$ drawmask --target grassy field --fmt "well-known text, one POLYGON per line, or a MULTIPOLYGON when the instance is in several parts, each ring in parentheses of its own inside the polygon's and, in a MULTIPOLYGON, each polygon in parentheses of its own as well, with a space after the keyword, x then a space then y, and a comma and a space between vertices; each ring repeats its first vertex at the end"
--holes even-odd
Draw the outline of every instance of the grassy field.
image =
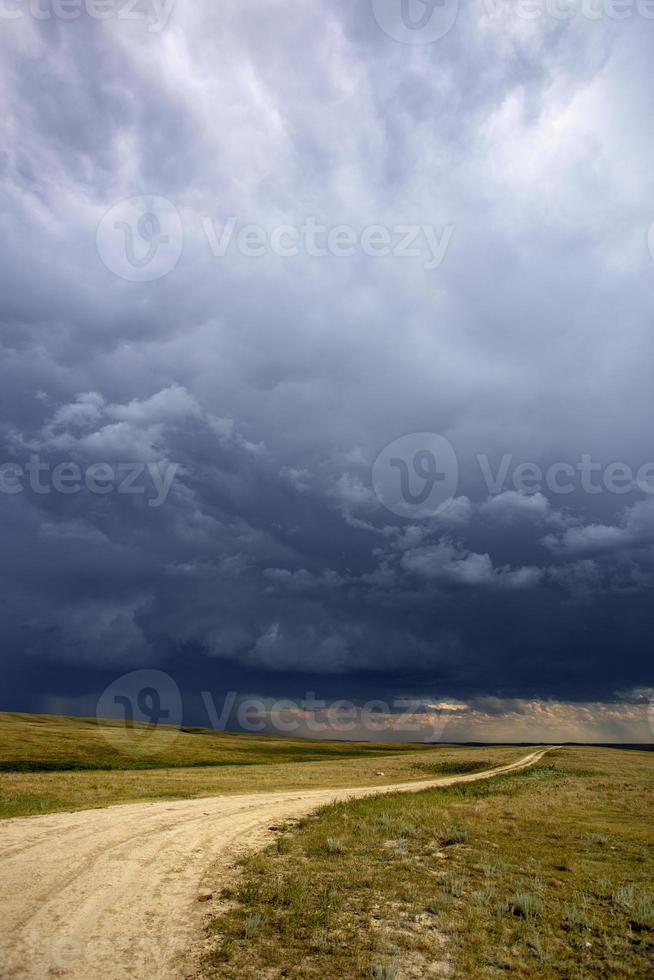
MULTIPOLYGON (((328 807, 298 826, 282 829, 274 848, 245 860, 235 886, 224 893, 211 925, 206 976, 225 978, 361 978, 383 980, 445 976, 466 980, 510 975, 529 978, 654 977, 654 891, 651 879, 654 856, 654 753, 588 748, 566 748, 553 752, 531 770, 480 783, 404 796, 376 797, 328 807)), ((470 766, 477 761, 476 753, 467 751, 470 766)))
POLYGON ((432 747, 391 743, 347 743, 216 733, 201 729, 188 730, 135 728, 127 730, 124 725, 88 719, 0 713, 0 818, 97 807, 142 800, 177 799, 233 793, 381 784, 421 779, 442 773, 472 754, 482 767, 516 759, 522 750, 510 746, 471 750, 453 746, 432 747))
POLYGON ((0 772, 112 770, 218 766, 311 761, 327 759, 376 756, 416 750, 420 746, 399 744, 335 742, 225 733, 203 728, 149 727, 140 723, 128 728, 123 722, 87 718, 9 713, 0 713, 0 772))

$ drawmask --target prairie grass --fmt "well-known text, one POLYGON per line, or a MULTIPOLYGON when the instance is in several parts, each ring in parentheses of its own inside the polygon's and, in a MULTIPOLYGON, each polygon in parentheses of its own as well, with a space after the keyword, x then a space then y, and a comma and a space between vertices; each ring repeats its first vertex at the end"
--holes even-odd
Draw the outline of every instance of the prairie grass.
POLYGON ((327 759, 395 755, 425 747, 417 745, 314 740, 264 735, 237 734, 200 728, 181 728, 163 725, 152 728, 135 722, 131 727, 119 721, 12 713, 0 713, 0 773, 10 773, 139 770, 262 764, 269 762, 282 763, 315 762, 327 759))
POLYGON ((445 745, 426 748, 419 744, 316 741, 258 735, 238 735, 201 729, 175 729, 163 726, 153 730, 136 724, 131 730, 118 723, 67 717, 0 713, 0 818, 106 806, 121 803, 269 791, 388 784, 430 778, 431 772, 420 767, 465 766, 478 757, 493 765, 514 760, 522 750, 507 746, 484 750, 445 745), (380 757, 383 761, 383 776, 379 775, 380 757))
POLYGON ((510 901, 510 909, 513 914, 527 918, 531 916, 542 912, 543 906, 539 898, 531 893, 522 891, 515 894, 510 901))
POLYGON ((445 976, 463 980, 484 980, 512 975, 521 978, 649 978, 654 976, 654 889, 650 880, 654 855, 654 753, 571 747, 553 752, 533 770, 497 777, 491 781, 405 795, 375 797, 327 807, 281 835, 285 843, 243 861, 230 906, 212 919, 205 976, 229 979, 304 978, 369 980, 374 977, 415 978, 445 976), (266 920, 254 942, 241 940, 244 918, 258 911, 266 920), (337 859, 324 846, 329 837, 343 843, 337 859))

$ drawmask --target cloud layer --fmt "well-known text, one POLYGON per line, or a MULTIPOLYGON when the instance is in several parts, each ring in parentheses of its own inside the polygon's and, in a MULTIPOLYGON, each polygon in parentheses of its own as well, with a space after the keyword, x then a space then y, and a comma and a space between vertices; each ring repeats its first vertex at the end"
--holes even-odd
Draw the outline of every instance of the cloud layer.
POLYGON ((34 492, 0 494, 4 549, 2 627, 6 707, 43 705, 49 697, 81 697, 118 672, 160 665, 196 691, 235 675, 252 690, 299 689, 312 676, 334 691, 408 690, 436 696, 611 701, 617 692, 651 685, 651 592, 654 570, 654 500, 648 480, 626 492, 516 488, 514 481, 489 490, 479 455, 497 475, 504 457, 546 468, 590 457, 604 467, 623 462, 636 473, 654 458, 651 439, 654 267, 646 242, 654 207, 651 170, 653 90, 642 84, 650 63, 652 22, 489 16, 486 7, 464 6, 449 34, 431 45, 402 45, 380 30, 369 3, 225 3, 177 4, 164 31, 120 19, 41 22, 28 16, 5 23, 0 44, 2 227, 2 463, 91 466, 142 466, 147 493, 34 492), (412 226, 454 230, 438 268, 425 268, 424 256, 309 254, 214 254, 205 229, 221 233, 231 219, 267 230, 302 227, 312 219, 329 229, 412 226), (165 196, 179 213, 185 241, 175 268, 154 282, 127 282, 102 263, 95 244, 98 224, 119 201, 137 195, 165 196), (461 472, 455 501, 415 520, 387 511, 374 492, 370 469, 383 447, 409 432, 439 432, 454 446, 461 472), (155 507, 154 473, 173 474, 163 503, 155 507))

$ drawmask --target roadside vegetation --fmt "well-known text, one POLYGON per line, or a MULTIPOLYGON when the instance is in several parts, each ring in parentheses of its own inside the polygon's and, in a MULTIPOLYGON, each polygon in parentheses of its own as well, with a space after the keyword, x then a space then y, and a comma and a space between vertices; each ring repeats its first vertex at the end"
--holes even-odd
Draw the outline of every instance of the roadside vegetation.
MULTIPOLYGON (((214 978, 352 978, 387 980, 444 976, 463 979, 511 976, 533 978, 654 977, 654 753, 591 748, 566 748, 550 753, 534 768, 488 781, 406 795, 379 796, 327 807, 298 825, 281 828, 274 847, 244 860, 233 886, 224 891, 209 928, 210 946, 202 975, 214 978)), ((470 750, 456 762, 466 771, 482 759, 470 750)))
POLYGON ((454 772, 462 759, 479 756, 481 768, 514 760, 523 751, 515 746, 473 750, 454 746, 425 747, 419 744, 320 741, 215 732, 209 730, 135 727, 92 719, 0 713, 0 818, 81 809, 145 800, 178 799, 234 793, 382 784, 430 778, 454 772))

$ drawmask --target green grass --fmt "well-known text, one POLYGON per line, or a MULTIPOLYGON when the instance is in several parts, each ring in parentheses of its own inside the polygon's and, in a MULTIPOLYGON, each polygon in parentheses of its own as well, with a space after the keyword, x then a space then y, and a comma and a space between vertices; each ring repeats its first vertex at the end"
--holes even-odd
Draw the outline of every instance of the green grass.
MULTIPOLYGON (((147 728, 91 719, 0 713, 0 817, 22 816, 147 800, 178 799, 235 793, 383 784, 427 778, 437 772, 449 772, 453 766, 469 765, 471 756, 479 755, 481 751, 451 746, 429 747, 392 743, 359 743, 317 741, 256 735, 238 735, 199 729, 147 728)), ((502 747, 483 752, 484 763, 498 764, 514 760, 521 752, 520 748, 502 747)))
POLYGON ((209 930, 212 947, 206 962, 206 976, 226 978, 347 978, 448 976, 465 980, 510 976, 529 978, 654 977, 654 757, 653 753, 570 747, 554 752, 533 769, 482 782, 406 795, 375 797, 327 807, 295 828, 282 830, 274 847, 245 860, 233 887, 225 893, 209 930), (245 935, 244 921, 258 915, 257 935, 245 935))
POLYGON ((423 774, 425 778, 452 775, 460 775, 473 773, 492 768, 495 762, 487 758, 481 758, 479 759, 463 759, 457 760, 422 763, 416 763, 415 768, 423 774))
POLYGON ((247 735, 213 731, 209 729, 160 726, 153 728, 140 724, 129 727, 122 722, 96 719, 10 713, 0 713, 0 772, 31 772, 158 769, 294 762, 314 762, 326 759, 392 755, 421 748, 417 745, 309 740, 261 735, 247 735))

